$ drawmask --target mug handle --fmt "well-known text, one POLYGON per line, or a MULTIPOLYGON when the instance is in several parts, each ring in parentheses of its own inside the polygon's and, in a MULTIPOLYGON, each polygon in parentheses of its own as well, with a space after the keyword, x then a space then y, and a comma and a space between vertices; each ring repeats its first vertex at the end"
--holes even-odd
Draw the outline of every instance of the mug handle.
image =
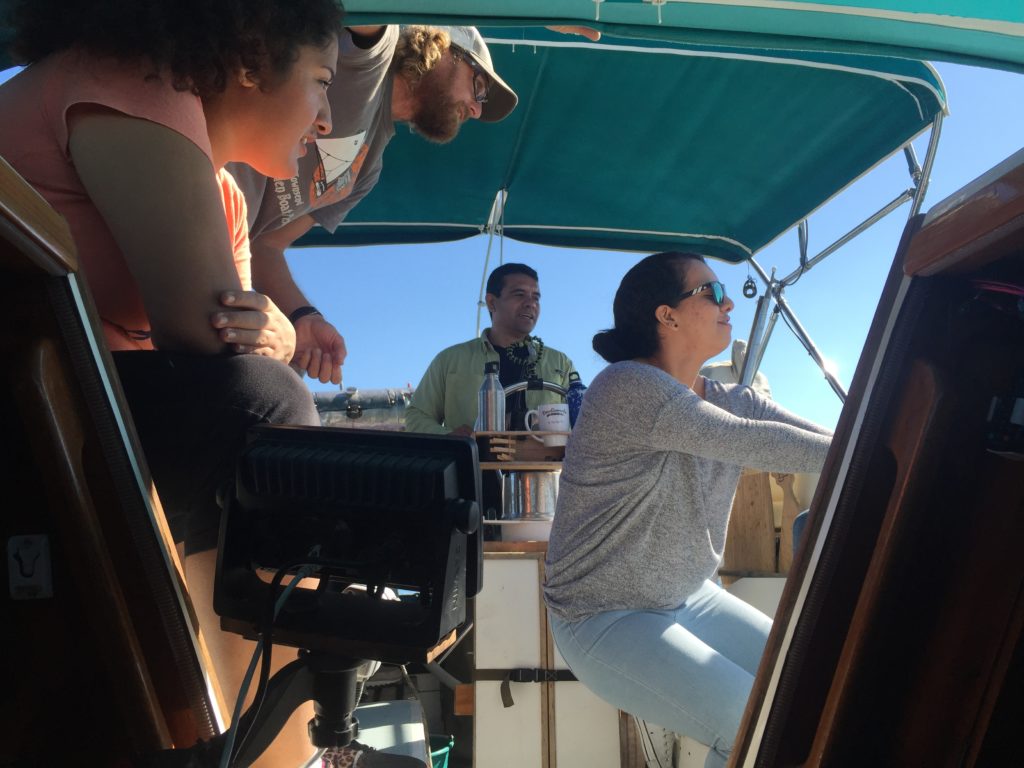
MULTIPOLYGON (((531 416, 535 417, 539 424, 540 416, 537 409, 532 409, 527 411, 524 418, 524 424, 527 431, 533 432, 535 428, 530 425, 531 416)), ((531 435, 532 438, 537 441, 543 443, 543 438, 539 437, 535 435, 531 435)))

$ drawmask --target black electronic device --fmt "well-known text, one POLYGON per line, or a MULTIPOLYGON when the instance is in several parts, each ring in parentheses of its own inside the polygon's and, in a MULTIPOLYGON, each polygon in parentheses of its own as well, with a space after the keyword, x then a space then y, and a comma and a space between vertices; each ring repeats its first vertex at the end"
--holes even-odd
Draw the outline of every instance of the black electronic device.
POLYGON ((466 600, 481 588, 482 562, 479 526, 479 467, 476 443, 468 438, 378 431, 297 427, 265 426, 253 428, 238 463, 235 489, 226 501, 221 527, 214 604, 224 629, 255 638, 262 630, 275 589, 268 574, 284 570, 294 573, 304 564, 312 565, 318 588, 297 588, 273 621, 273 642, 320 652, 399 663, 417 660, 466 619, 466 600), (380 599, 385 586, 401 591, 402 600, 380 599), (345 589, 355 584, 366 589, 345 589))
POLYGON ((232 768, 248 767, 265 750, 297 707, 307 700, 314 703, 315 715, 308 725, 311 744, 320 747, 343 747, 358 735, 356 672, 364 658, 393 663, 424 662, 455 641, 455 629, 466 621, 468 600, 482 587, 482 549, 480 529, 480 476, 477 446, 472 438, 379 431, 266 425, 252 428, 238 461, 234 487, 224 494, 213 602, 224 630, 263 641, 264 663, 254 705, 237 720, 231 731, 187 750, 171 750, 148 755, 141 764, 151 768, 218 765, 227 749, 232 768), (267 655, 275 644, 301 648, 299 658, 269 677, 267 655), (312 584, 282 585, 287 576, 312 578, 312 584), (388 587, 399 599, 384 599, 388 587))

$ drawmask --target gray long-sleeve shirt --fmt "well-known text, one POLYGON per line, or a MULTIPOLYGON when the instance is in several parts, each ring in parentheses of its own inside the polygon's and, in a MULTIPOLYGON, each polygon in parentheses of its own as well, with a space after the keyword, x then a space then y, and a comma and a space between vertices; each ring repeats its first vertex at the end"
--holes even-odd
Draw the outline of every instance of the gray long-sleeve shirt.
POLYGON ((655 366, 628 361, 607 366, 593 381, 569 441, 561 475, 558 502, 547 551, 545 599, 555 614, 571 622, 608 609, 674 609, 716 572, 720 564, 732 502, 743 467, 779 472, 811 472, 820 470, 831 440, 831 433, 792 414, 746 387, 705 380, 705 399, 655 366))

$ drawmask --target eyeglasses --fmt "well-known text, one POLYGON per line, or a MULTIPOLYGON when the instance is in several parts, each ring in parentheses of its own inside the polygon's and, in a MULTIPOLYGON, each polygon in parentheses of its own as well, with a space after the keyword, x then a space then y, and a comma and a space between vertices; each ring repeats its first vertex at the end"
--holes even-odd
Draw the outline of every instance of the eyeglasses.
POLYGON ((716 281, 712 281, 700 285, 691 291, 685 292, 681 296, 680 301, 708 290, 712 291, 707 297, 717 305, 721 306, 727 298, 725 286, 720 282, 716 281))
POLYGON ((490 78, 480 65, 465 51, 457 46, 451 45, 450 49, 454 59, 465 63, 470 67, 473 73, 473 83, 474 97, 475 101, 482 104, 487 102, 490 88, 491 87, 490 78))

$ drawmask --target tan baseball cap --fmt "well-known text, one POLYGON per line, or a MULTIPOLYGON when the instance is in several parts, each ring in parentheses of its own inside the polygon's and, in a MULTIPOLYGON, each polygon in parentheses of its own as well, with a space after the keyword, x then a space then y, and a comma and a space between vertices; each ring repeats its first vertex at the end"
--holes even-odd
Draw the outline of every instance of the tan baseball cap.
POLYGON ((480 33, 475 27, 463 26, 459 27, 442 27, 449 35, 452 44, 468 54, 486 73, 492 82, 487 101, 481 105, 482 109, 480 120, 484 122, 497 122, 508 116, 518 104, 518 95, 495 72, 490 52, 480 33))

